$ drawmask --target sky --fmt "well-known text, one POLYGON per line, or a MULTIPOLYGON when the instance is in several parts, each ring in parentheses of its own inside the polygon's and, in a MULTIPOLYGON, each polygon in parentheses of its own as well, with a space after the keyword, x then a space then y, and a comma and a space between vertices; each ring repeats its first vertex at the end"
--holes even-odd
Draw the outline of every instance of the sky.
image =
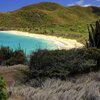
POLYGON ((0 12, 4 12, 11 11, 18 9, 24 6, 36 3, 43 2, 55 2, 65 6, 70 6, 75 5, 79 4, 77 5, 87 6, 91 5, 96 6, 100 6, 100 0, 0 0, 0 12))

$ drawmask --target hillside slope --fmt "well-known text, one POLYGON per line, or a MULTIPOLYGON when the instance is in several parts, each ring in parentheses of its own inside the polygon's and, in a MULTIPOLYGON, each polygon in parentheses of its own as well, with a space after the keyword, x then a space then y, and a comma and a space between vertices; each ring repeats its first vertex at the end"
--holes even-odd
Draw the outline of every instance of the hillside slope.
POLYGON ((33 32, 37 33, 53 35, 66 37, 73 38, 82 38, 79 40, 81 40, 88 35, 86 35, 87 31, 87 24, 93 23, 94 22, 98 19, 100 18, 100 7, 91 7, 93 6, 87 7, 76 6, 68 7, 64 7, 58 4, 54 3, 46 2, 42 2, 42 3, 30 5, 22 8, 18 10, 11 12, 4 13, 0 13, 0 27, 1 27, 5 28, 10 29, 33 32))

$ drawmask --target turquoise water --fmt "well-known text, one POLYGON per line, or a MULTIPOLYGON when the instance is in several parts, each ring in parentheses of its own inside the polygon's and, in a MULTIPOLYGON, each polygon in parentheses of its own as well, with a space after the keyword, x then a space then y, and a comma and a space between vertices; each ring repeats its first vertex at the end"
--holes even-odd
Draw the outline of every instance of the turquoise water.
POLYGON ((13 49, 14 49, 14 50, 19 48, 20 46, 22 50, 23 49, 27 55, 28 54, 29 54, 33 51, 37 51, 39 49, 44 49, 53 50, 57 48, 57 46, 53 43, 51 41, 47 41, 42 39, 39 39, 31 37, 23 36, 13 35, 8 33, 4 33, 0 32, 0 46, 8 46, 13 49))

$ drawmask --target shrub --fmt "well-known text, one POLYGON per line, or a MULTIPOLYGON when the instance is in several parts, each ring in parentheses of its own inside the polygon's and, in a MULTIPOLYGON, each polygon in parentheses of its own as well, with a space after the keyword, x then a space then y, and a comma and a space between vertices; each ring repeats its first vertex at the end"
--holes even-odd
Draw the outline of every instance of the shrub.
POLYGON ((86 56, 87 59, 95 59, 93 60, 97 61, 97 66, 96 64, 97 69, 100 68, 100 49, 94 48, 90 48, 86 50, 87 55, 86 56))
POLYGON ((0 50, 0 65, 10 65, 21 64, 25 64, 27 61, 26 56, 23 51, 24 50, 19 49, 14 51, 8 47, 1 47, 0 50))
POLYGON ((0 100, 7 100, 8 96, 6 86, 5 82, 1 76, 0 77, 0 100))
POLYGON ((15 64, 25 64, 27 61, 26 57, 23 51, 23 50, 18 49, 20 50, 15 50, 14 54, 14 58, 15 64))
POLYGON ((54 77, 66 76, 68 73, 69 72, 65 70, 67 70, 66 64, 65 66, 64 61, 66 59, 62 58, 64 57, 64 55, 61 57, 60 58, 61 54, 62 53, 66 51, 62 51, 62 52, 58 50, 57 52, 55 51, 41 50, 37 51, 39 52, 35 52, 31 55, 30 60, 30 70, 33 71, 37 71, 41 73, 41 71, 43 75, 41 76, 45 75, 43 76, 50 76, 48 77, 56 76, 54 77))
POLYGON ((13 51, 8 47, 1 47, 0 50, 0 64, 3 64, 5 61, 6 60, 10 59, 13 55, 13 51))
MULTIPOLYGON (((86 71, 84 70, 89 69, 89 71, 91 66, 91 68, 94 67, 96 65, 97 59, 95 58, 94 60, 93 56, 91 59, 91 55, 87 54, 89 53, 89 50, 85 49, 76 49, 78 50, 73 49, 68 51, 64 50, 59 50, 51 51, 43 50, 33 53, 30 58, 30 70, 39 70, 37 71, 41 70, 40 71, 48 72, 48 73, 53 71, 56 72, 64 73, 64 70, 66 73, 65 69, 66 70, 70 73, 74 73, 86 71)), ((68 74, 67 72, 66 75, 68 74)))
POLYGON ((88 73, 88 72, 100 70, 100 49, 95 48, 91 48, 87 49, 88 48, 83 48, 81 49, 64 50, 50 50, 52 51, 44 50, 40 50, 36 52, 33 52, 30 57, 29 64, 29 68, 26 72, 26 70, 21 70, 22 76, 20 78, 21 82, 26 83, 30 82, 31 80, 41 83, 39 85, 40 85, 43 83, 39 81, 42 80, 44 80, 43 81, 48 78, 55 78, 66 79, 66 77, 75 75, 80 74, 88 73))
POLYGON ((98 56, 99 51, 100 52, 99 48, 98 50, 97 48, 95 53, 94 49, 88 49, 82 48, 84 49, 74 49, 66 51, 67 50, 54 50, 50 51, 46 50, 40 50, 37 52, 33 52, 30 57, 30 61, 29 70, 25 72, 26 71, 22 72, 24 75, 23 82, 27 82, 33 79, 37 79, 54 78, 52 77, 57 78, 64 79, 69 75, 74 75, 78 74, 85 73, 99 69, 98 65, 100 54, 98 56), (93 56, 96 55, 97 53, 98 57, 93 56))

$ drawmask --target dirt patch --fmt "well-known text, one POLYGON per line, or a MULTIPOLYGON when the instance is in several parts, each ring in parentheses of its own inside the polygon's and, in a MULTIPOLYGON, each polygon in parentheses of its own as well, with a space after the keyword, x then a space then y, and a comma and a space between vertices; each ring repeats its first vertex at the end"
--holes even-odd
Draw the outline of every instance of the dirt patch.
POLYGON ((18 69, 26 68, 28 66, 22 65, 16 65, 12 66, 8 66, 10 67, 4 66, 0 66, 0 73, 3 77, 6 82, 7 86, 7 87, 11 87, 13 85, 14 81, 14 77, 15 75, 18 71, 18 69))

